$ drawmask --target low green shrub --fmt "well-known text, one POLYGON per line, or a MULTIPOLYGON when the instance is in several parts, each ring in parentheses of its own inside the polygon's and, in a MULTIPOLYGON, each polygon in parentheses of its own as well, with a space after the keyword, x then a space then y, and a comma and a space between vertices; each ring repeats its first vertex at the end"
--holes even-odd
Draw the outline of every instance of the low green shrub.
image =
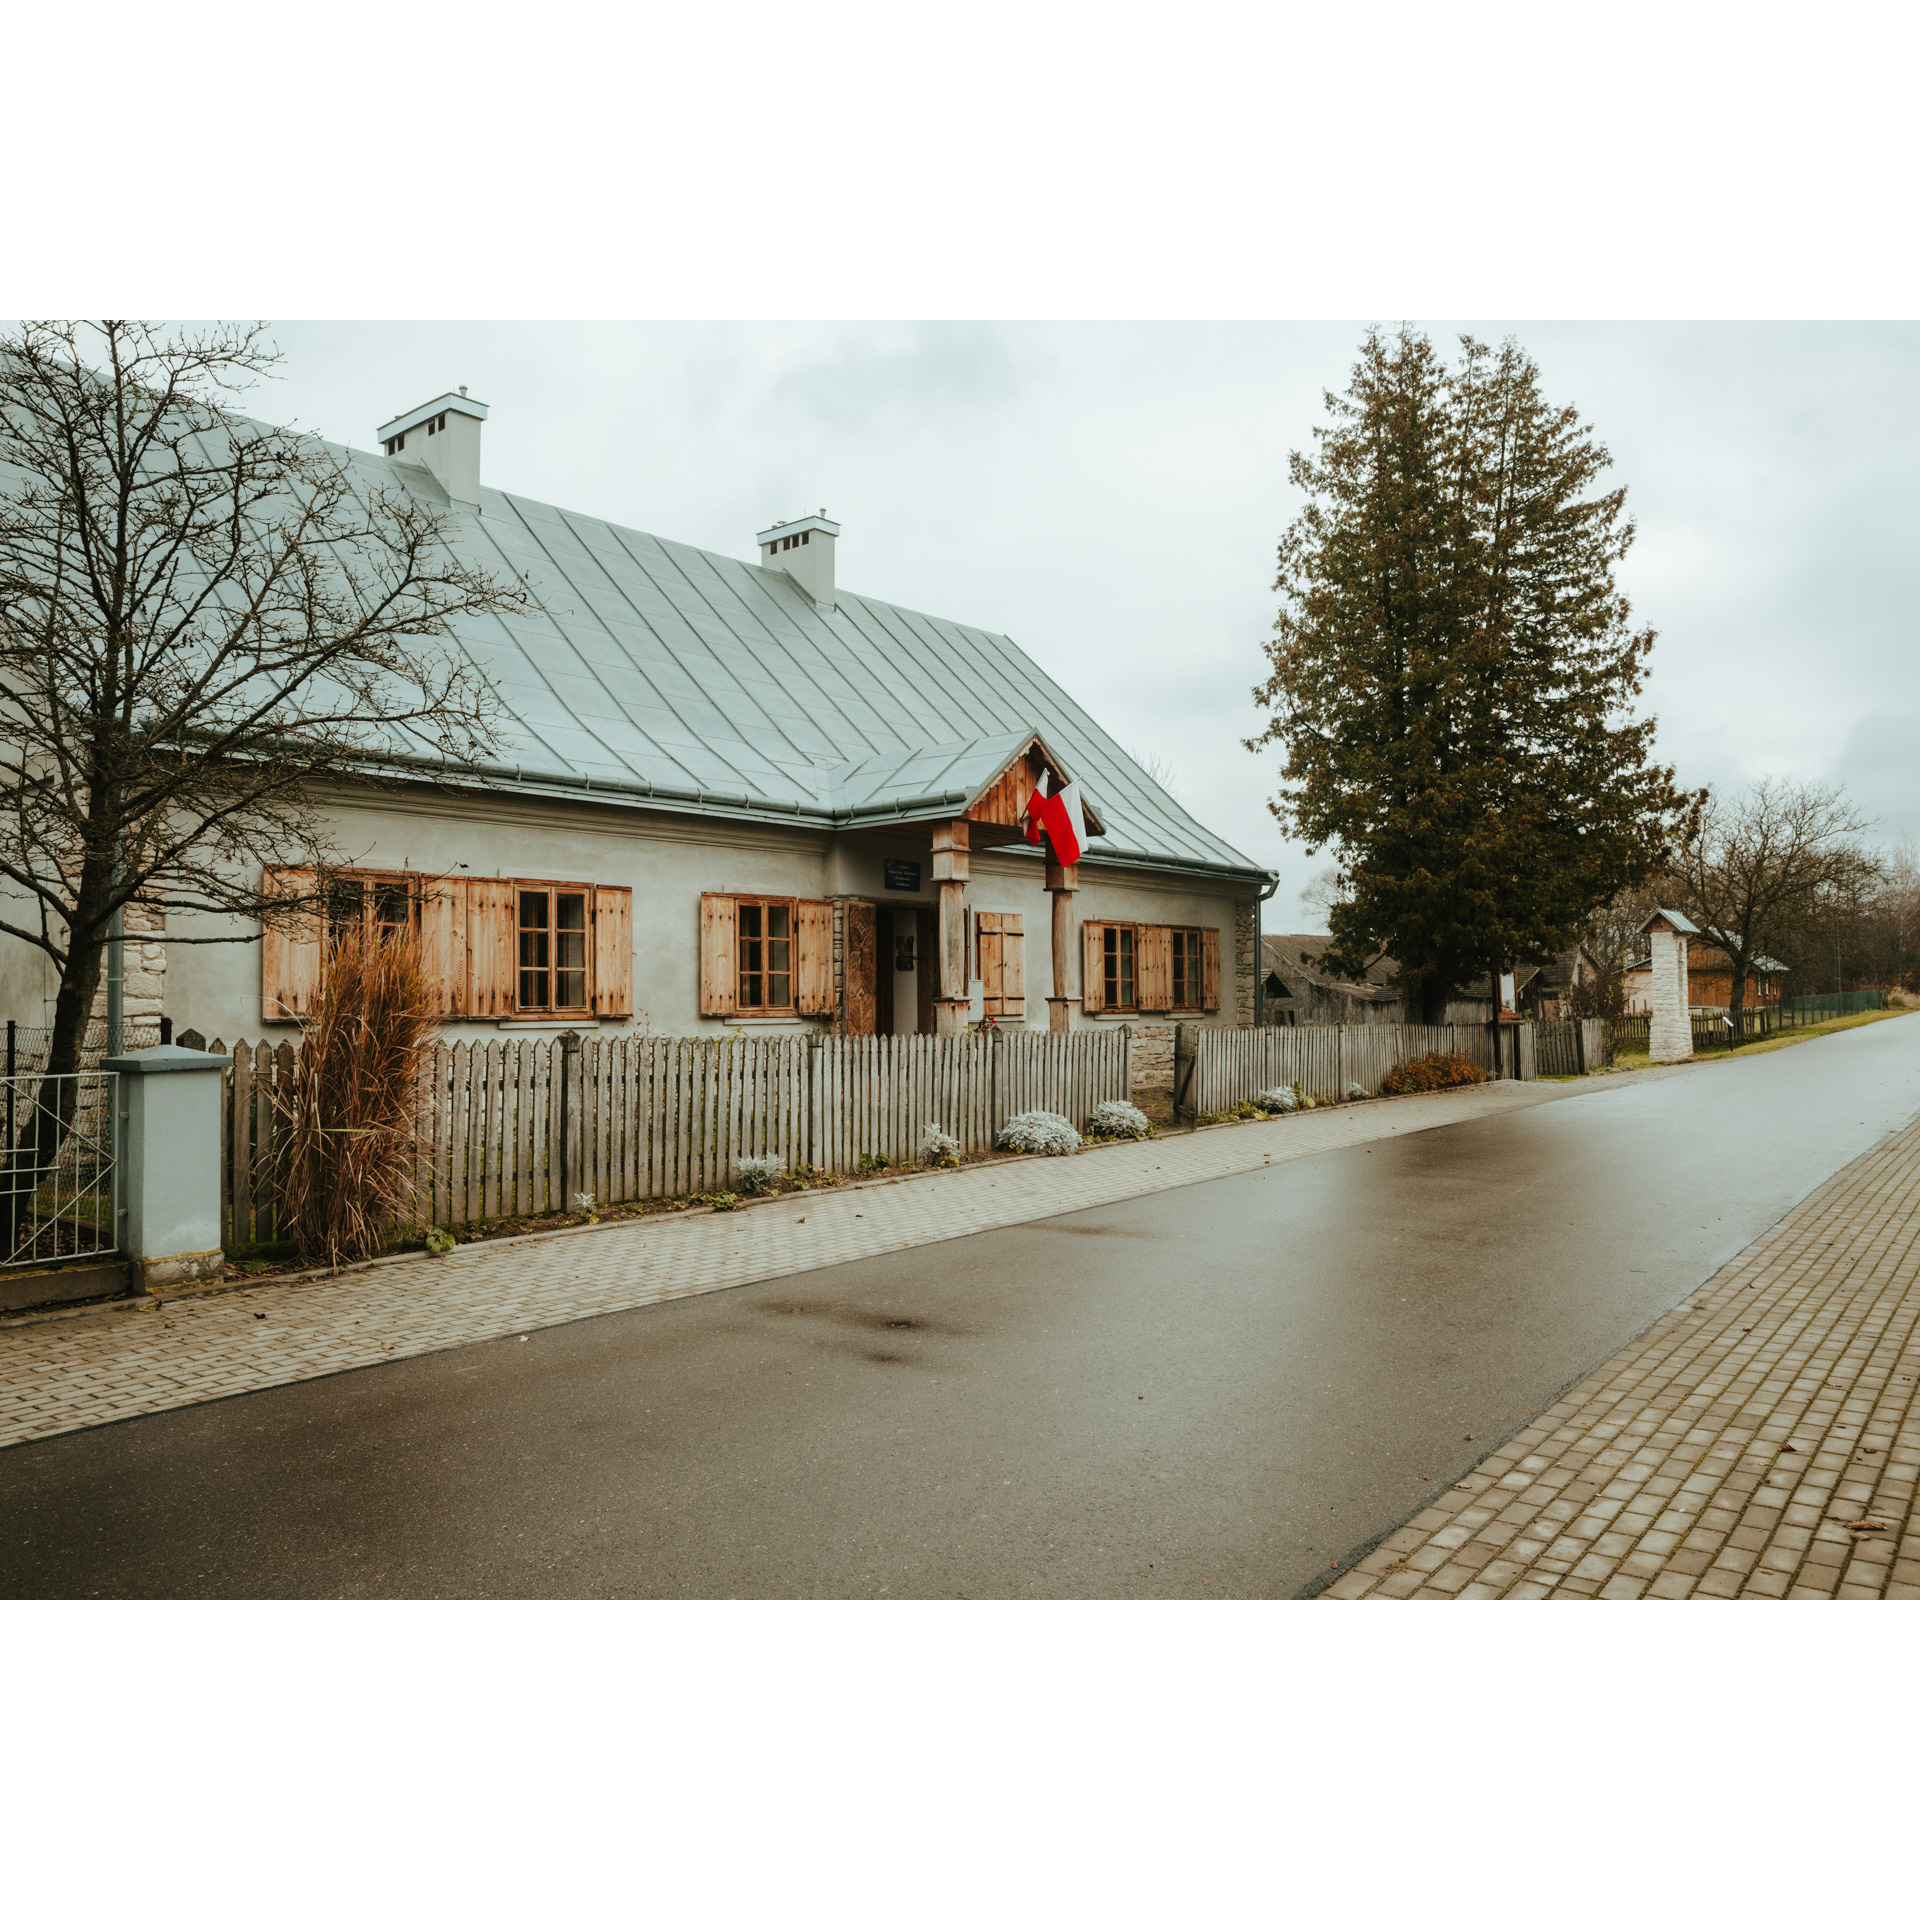
POLYGON ((1384 1078, 1383 1091, 1390 1094, 1419 1092, 1480 1083, 1487 1079, 1486 1071, 1463 1055, 1433 1052, 1420 1059, 1400 1063, 1384 1078))

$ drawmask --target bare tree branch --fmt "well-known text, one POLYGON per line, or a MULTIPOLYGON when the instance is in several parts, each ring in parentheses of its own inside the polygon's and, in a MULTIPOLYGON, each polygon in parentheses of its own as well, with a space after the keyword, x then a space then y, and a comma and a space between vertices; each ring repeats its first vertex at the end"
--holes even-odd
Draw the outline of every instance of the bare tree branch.
POLYGON ((315 437, 248 419, 233 402, 277 363, 260 327, 223 326, 190 333, 112 322, 22 324, 0 337, 0 880, 37 907, 39 933, 8 919, 0 930, 42 950, 61 968, 50 1070, 69 1070, 90 1012, 111 916, 131 904, 263 919, 304 910, 307 902, 264 894, 263 865, 327 863, 332 851, 316 795, 326 786, 391 778, 402 761, 469 768, 497 745, 500 699, 455 638, 459 621, 524 612, 532 603, 522 580, 496 578, 461 557, 458 521, 397 470, 372 474, 315 437))

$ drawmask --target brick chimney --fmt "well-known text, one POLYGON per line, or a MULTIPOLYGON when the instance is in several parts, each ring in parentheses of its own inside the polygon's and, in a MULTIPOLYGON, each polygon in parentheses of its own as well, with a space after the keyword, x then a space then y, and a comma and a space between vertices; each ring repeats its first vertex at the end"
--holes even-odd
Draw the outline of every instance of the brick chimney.
POLYGON ((488 416, 488 406, 470 399, 464 386, 392 419, 377 432, 387 457, 426 468, 440 484, 450 499, 480 507, 480 449, 482 424, 488 416))
POLYGON ((835 548, 840 525, 825 516, 824 509, 818 515, 775 525, 757 536, 763 566, 786 571, 825 610, 835 606, 835 548))

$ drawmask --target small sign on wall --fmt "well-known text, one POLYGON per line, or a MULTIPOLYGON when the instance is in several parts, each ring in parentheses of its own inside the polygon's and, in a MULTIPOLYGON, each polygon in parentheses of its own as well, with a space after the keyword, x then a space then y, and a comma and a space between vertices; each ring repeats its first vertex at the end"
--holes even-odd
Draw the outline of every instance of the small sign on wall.
POLYGON ((921 890, 921 867, 919 862, 891 859, 884 860, 884 888, 889 891, 902 891, 916 893, 921 890))

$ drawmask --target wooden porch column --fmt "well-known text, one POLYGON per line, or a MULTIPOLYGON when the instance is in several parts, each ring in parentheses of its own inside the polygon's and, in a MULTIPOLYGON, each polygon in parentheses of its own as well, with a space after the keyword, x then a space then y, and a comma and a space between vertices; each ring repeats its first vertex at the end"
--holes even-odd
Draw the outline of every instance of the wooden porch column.
POLYGON ((939 992, 936 1001, 936 1032, 942 1036, 965 1032, 969 1003, 964 928, 964 893, 969 871, 969 827, 965 819, 935 825, 932 837, 932 876, 938 887, 939 992))
POLYGON ((1045 886, 1052 899, 1052 921, 1051 925, 1053 992, 1048 998, 1050 1033, 1068 1033, 1072 1003, 1079 997, 1075 990, 1074 977, 1079 949, 1074 895, 1078 882, 1078 865, 1063 865, 1049 856, 1046 862, 1045 886))

